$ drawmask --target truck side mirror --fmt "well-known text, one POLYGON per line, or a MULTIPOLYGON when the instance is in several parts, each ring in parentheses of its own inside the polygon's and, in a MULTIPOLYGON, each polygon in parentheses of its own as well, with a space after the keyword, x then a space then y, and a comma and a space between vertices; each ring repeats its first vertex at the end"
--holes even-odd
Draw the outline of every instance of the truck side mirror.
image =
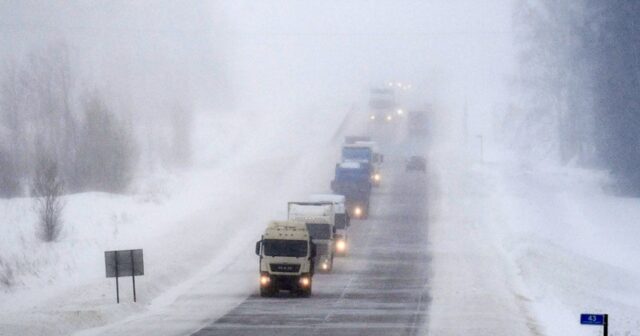
POLYGON ((381 164, 384 160, 384 155, 380 154, 379 157, 379 161, 381 164))
POLYGON ((332 226, 332 232, 335 236, 336 231, 336 227, 334 226, 332 226))
POLYGON ((261 245, 260 247, 262 241, 257 241, 255 247, 255 251, 256 255, 260 255, 260 249, 261 245))
POLYGON ((330 184, 330 186, 331 190, 335 192, 336 191, 335 186, 336 182, 335 184, 335 180, 332 180, 330 184))

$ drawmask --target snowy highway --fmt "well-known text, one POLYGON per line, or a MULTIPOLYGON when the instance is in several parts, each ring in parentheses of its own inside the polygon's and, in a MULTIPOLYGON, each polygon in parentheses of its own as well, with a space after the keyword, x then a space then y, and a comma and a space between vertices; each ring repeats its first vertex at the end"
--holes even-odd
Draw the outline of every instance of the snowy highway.
POLYGON ((603 326, 585 325, 582 316, 602 315, 611 336, 640 336, 640 49, 639 1, 421 0, 391 1, 202 0, 74 1, 4 1, 0 6, 0 96, 0 336, 416 335, 545 336, 602 335, 603 326), (143 258, 111 258, 113 251, 142 251, 143 258))
POLYGON ((285 292, 273 298, 262 298, 256 293, 216 321, 193 334, 199 336, 216 335, 423 335, 430 301, 428 286, 430 256, 427 252, 427 212, 428 192, 425 174, 417 172, 405 172, 402 159, 389 154, 384 170, 385 183, 372 194, 372 213, 368 220, 354 220, 350 229, 350 254, 345 258, 336 258, 334 271, 329 274, 316 274, 314 281, 314 294, 308 299, 293 297, 285 292))

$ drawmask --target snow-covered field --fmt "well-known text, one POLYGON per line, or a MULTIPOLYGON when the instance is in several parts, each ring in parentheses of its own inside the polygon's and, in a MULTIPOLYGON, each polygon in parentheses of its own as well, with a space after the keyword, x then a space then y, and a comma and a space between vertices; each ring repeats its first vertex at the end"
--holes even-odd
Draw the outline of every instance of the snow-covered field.
POLYGON ((265 128, 242 129, 242 117, 219 123, 203 121, 193 140, 201 143, 215 138, 201 133, 220 132, 219 140, 208 144, 200 143, 198 148, 211 148, 211 153, 201 153, 195 168, 181 173, 160 172, 138 179, 132 195, 115 195, 100 193, 85 193, 65 196, 64 227, 59 241, 49 244, 42 243, 36 238, 35 221, 29 198, 0 201, 3 230, 0 241, 0 335, 68 335, 79 331, 83 334, 128 334, 125 327, 143 319, 150 335, 180 333, 197 328, 204 320, 214 318, 256 291, 254 244, 268 220, 286 217, 286 201, 306 198, 309 193, 326 191, 339 153, 334 134, 345 113, 323 113, 324 122, 308 124, 283 123, 279 129, 267 126, 280 121, 264 122, 265 128), (115 304, 115 281, 104 276, 104 250, 144 248, 145 275, 136 279, 138 303, 133 305, 130 278, 120 279, 121 305, 115 304), (305 142, 292 142, 300 137, 296 132, 309 132, 305 142), (217 294, 218 300, 207 300, 207 294, 217 294), (228 298, 221 303, 219 297, 228 298))
MULTIPOLYGON (((285 217, 286 202, 296 198, 304 199, 309 192, 326 191, 338 152, 334 135, 339 116, 300 131, 293 122, 274 134, 268 126, 251 132, 236 131, 243 123, 242 119, 219 123, 201 122, 202 133, 218 124, 219 141, 211 145, 211 151, 196 158, 196 168, 180 173, 161 172, 139 179, 131 195, 85 193, 66 197, 65 224, 60 241, 48 245, 37 241, 30 199, 17 199, 0 201, 0 217, 4 224, 0 244, 0 335, 126 335, 146 329, 148 335, 183 334, 223 314, 256 291, 253 246, 268 219, 285 217), (137 278, 138 304, 132 304, 129 278, 121 279, 121 305, 115 305, 115 281, 104 278, 104 250, 142 248, 145 252, 145 276, 137 278), (306 138, 306 143, 292 143, 289 138, 306 138), (270 135, 269 144, 256 140, 270 135), (299 137, 302 131, 314 136, 299 137)), ((592 171, 530 163, 492 153, 486 163, 479 163, 454 143, 437 143, 430 149, 431 184, 429 241, 432 257, 431 303, 428 321, 430 335, 599 335, 599 327, 579 326, 579 313, 610 313, 610 336, 636 335, 640 327, 640 230, 640 201, 606 194, 606 175, 592 171)), ((194 139, 202 149, 211 137, 199 132, 194 139)))
POLYGON ((609 335, 637 335, 640 328, 640 229, 640 200, 617 197, 605 192, 607 180, 605 174, 575 168, 523 163, 516 159, 502 156, 480 163, 453 149, 435 147, 431 156, 435 192, 442 196, 431 205, 433 218, 430 230, 430 243, 433 254, 433 272, 430 329, 432 335, 602 335, 602 328, 579 325, 579 313, 609 313, 609 335))

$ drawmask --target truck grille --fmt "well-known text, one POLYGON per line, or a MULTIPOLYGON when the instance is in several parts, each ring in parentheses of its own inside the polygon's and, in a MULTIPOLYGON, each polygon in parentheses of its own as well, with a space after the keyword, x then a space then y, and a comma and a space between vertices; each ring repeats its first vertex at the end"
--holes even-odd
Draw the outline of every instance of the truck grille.
POLYGON ((300 264, 276 264, 272 263, 271 265, 270 263, 271 271, 274 272, 278 272, 295 273, 299 272, 300 268, 300 264))

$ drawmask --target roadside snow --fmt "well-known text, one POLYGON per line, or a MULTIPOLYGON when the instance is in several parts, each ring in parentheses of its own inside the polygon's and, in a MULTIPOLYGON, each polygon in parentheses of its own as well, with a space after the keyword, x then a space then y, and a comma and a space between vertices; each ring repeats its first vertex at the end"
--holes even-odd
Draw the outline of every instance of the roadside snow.
POLYGON ((521 290, 514 266, 508 255, 501 247, 492 222, 492 208, 490 202, 492 182, 484 178, 462 158, 453 156, 450 150, 432 151, 430 157, 430 178, 433 197, 430 197, 429 241, 432 257, 431 302, 428 323, 428 335, 503 335, 507 336, 538 335, 537 327, 526 307, 526 300, 521 290))
POLYGON ((456 150, 442 150, 431 153, 431 163, 435 192, 439 196, 432 205, 432 217, 429 238, 433 255, 432 301, 429 325, 431 335, 542 335, 555 336, 578 335, 601 335, 601 328, 579 325, 579 313, 609 313, 610 322, 609 334, 616 336, 636 335, 640 327, 640 271, 640 199, 621 198, 605 194, 602 186, 608 181, 601 173, 573 168, 526 164, 516 160, 502 159, 482 164, 453 154, 456 150))
POLYGON ((268 125, 266 120, 262 127, 241 128, 243 118, 233 116, 226 120, 201 120, 194 135, 196 168, 180 173, 156 172, 137 181, 133 195, 115 195, 100 193, 85 193, 65 196, 64 227, 59 242, 44 244, 36 238, 33 213, 30 199, 0 200, 0 282, 7 282, 0 285, 0 335, 68 335, 76 333, 86 335, 138 335, 183 334, 196 329, 209 319, 218 317, 256 291, 255 270, 257 262, 253 253, 253 245, 269 220, 286 217, 287 201, 307 199, 308 194, 327 191, 339 150, 334 140, 336 126, 344 115, 318 110, 317 123, 268 125), (104 276, 104 250, 144 248, 145 275, 136 278, 138 304, 132 303, 131 278, 121 278, 121 305, 115 304, 115 281, 104 276), (207 133, 222 133, 213 143, 207 133))
POLYGON ((609 313, 609 335, 637 335, 640 328, 640 236, 640 199, 621 198, 605 194, 602 187, 606 181, 605 177, 596 172, 572 168, 505 166, 492 172, 501 177, 492 201, 495 207, 501 207, 504 225, 501 240, 518 266, 520 275, 527 287, 538 320, 543 322, 545 333, 552 336, 569 335, 601 335, 601 328, 579 325, 579 313, 609 313))

